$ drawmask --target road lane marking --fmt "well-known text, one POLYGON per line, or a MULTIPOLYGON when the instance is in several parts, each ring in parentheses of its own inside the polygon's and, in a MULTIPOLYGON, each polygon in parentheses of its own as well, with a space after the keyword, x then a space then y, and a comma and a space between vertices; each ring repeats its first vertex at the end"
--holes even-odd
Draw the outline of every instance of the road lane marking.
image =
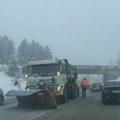
POLYGON ((33 118, 31 119, 36 119, 46 114, 48 111, 44 111, 46 112, 43 112, 37 115, 33 118))

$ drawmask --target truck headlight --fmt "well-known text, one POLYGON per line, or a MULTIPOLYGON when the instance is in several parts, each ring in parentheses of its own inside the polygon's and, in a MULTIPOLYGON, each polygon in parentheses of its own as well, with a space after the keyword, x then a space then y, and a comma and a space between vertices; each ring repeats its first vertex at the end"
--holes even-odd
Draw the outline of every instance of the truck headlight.
POLYGON ((61 88, 61 86, 58 86, 57 89, 58 92, 60 92, 61 88))
POLYGON ((30 89, 27 85, 25 88, 26 90, 30 90, 30 89))
POLYGON ((25 76, 26 79, 28 76, 28 74, 23 75, 25 76))
POLYGON ((60 76, 60 72, 57 72, 57 76, 60 76))

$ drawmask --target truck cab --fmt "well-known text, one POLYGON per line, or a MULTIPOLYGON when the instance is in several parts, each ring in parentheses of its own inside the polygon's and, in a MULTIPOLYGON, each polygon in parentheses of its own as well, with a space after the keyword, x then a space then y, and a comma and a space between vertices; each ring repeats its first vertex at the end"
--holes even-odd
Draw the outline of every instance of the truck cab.
POLYGON ((75 96, 72 89, 75 87, 73 86, 77 86, 76 84, 77 76, 77 72, 75 68, 71 65, 70 65, 66 59, 62 59, 60 60, 56 59, 54 60, 50 60, 32 61, 28 62, 28 64, 23 70, 26 81, 26 88, 27 90, 36 89, 44 89, 45 86, 48 86, 55 92, 56 96, 60 97, 61 96, 68 97, 75 96))
POLYGON ((18 103, 23 106, 26 105, 32 105, 32 106, 51 103, 52 105, 54 100, 56 106, 56 100, 58 104, 59 103, 67 102, 68 99, 77 97, 78 95, 79 97, 79 88, 76 81, 77 81, 77 70, 71 65, 70 65, 66 59, 56 59, 54 60, 45 60, 33 61, 29 61, 27 65, 23 68, 23 72, 26 80, 26 90, 12 90, 7 92, 6 96, 16 96, 18 103), (50 102, 51 100, 49 99, 53 99, 53 98, 55 99, 51 102, 50 102))

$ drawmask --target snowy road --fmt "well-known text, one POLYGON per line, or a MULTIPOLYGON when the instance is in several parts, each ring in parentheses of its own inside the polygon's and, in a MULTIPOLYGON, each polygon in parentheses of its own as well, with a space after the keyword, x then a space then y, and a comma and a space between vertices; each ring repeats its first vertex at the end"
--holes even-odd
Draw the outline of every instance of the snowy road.
POLYGON ((36 108, 21 108, 17 106, 17 102, 15 98, 5 100, 5 103, 1 106, 0 107, 0 120, 120 120, 120 104, 112 105, 105 105, 101 104, 100 95, 100 93, 90 92, 88 92, 87 97, 86 99, 81 99, 83 98, 79 97, 73 100, 71 100, 64 104, 59 105, 57 109, 56 110, 52 109, 40 108, 34 109, 36 108))
POLYGON ((86 99, 82 99, 81 97, 77 98, 66 103, 61 105, 55 110, 51 111, 40 117, 34 120, 120 120, 120 104, 112 105, 104 105, 101 103, 101 99, 99 98, 101 98, 100 93, 90 92, 89 91, 88 96, 86 99))
MULTIPOLYGON (((100 97, 100 93, 94 93, 88 92, 88 95, 86 99, 85 100, 80 97, 73 100, 71 100, 64 104, 58 106, 58 107, 56 110, 43 108, 36 109, 30 108, 21 108, 17 106, 17 102, 15 98, 6 98, 4 104, 0 106, 0 120, 75 120, 108 120, 120 120, 120 104, 114 105, 102 105, 101 102, 100 97)), ((0 87, 3 89, 4 93, 5 93, 10 90, 14 89, 18 89, 11 84, 11 80, 14 78, 11 78, 5 75, 4 73, 0 72, 0 87)), ((23 81, 23 84, 21 85, 23 88, 23 90, 25 85, 23 81)))
MULTIPOLYGON (((5 99, 4 104, 0 106, 0 120, 32 120, 41 116, 45 114, 50 110, 46 109, 48 110, 44 109, 38 109, 26 108, 22 108, 18 107, 18 105, 17 101, 15 97, 5 97, 5 99)), ((6 73, 0 72, 0 89, 1 87, 4 92, 5 95, 9 90, 14 90, 12 89, 16 90, 20 88, 16 87, 12 84, 11 85, 11 80, 12 80, 14 79, 10 77, 5 74, 6 73)), ((24 82, 21 78, 20 84, 22 89, 26 88, 25 87, 25 80, 24 82)))
POLYGON ((0 120, 32 120, 37 118, 45 114, 50 110, 46 109, 39 109, 27 108, 19 107, 15 98, 14 97, 12 98, 7 98, 4 103, 4 104, 0 106, 0 120))

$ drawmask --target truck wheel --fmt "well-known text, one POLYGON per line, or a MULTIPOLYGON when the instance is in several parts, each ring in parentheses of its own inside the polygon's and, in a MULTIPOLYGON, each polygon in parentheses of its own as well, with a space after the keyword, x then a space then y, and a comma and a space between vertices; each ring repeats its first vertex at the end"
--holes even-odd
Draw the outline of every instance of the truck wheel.
POLYGON ((60 105, 61 103, 61 98, 57 98, 57 104, 60 105))
POLYGON ((65 88, 63 96, 63 102, 67 102, 68 101, 67 90, 65 88))
POLYGON ((76 92, 76 97, 79 97, 79 87, 76 92))
POLYGON ((0 96, 0 105, 2 105, 4 101, 4 96, 0 96))

